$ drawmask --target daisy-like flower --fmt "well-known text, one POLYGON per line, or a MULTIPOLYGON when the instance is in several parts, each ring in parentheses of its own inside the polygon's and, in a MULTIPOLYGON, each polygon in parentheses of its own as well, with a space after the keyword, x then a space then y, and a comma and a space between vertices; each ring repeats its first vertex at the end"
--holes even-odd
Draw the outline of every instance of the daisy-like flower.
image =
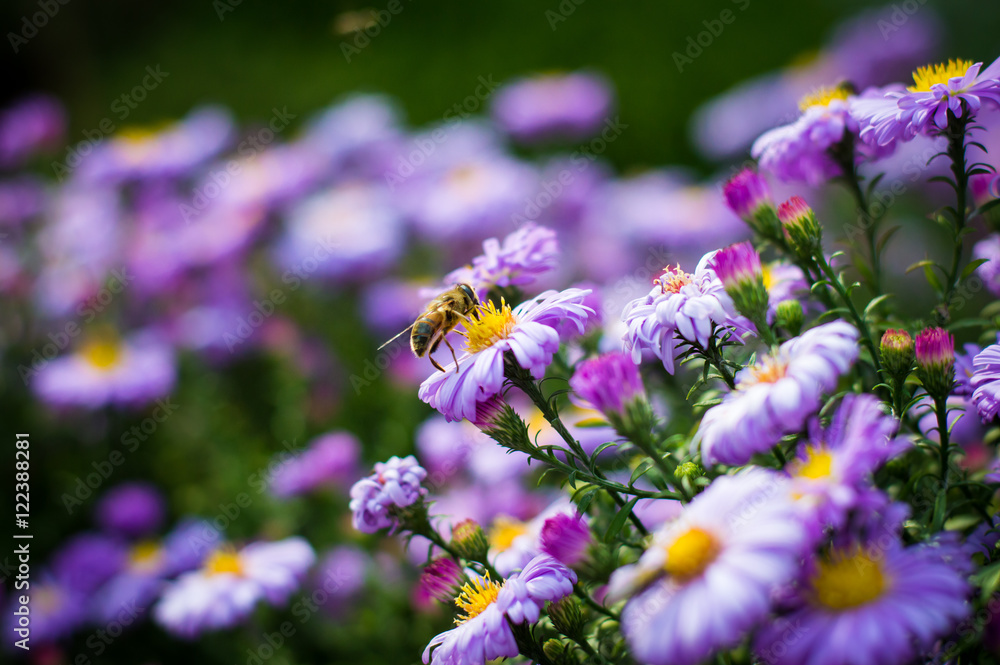
POLYGON ((191 638, 205 631, 229 627, 239 623, 251 614, 258 602, 263 599, 274 605, 282 605, 299 586, 315 560, 315 554, 311 546, 301 538, 296 537, 270 543, 259 542, 251 544, 240 550, 220 548, 207 557, 201 569, 183 574, 166 589, 160 601, 154 608, 154 619, 169 631, 181 637, 191 638))
POLYGON ((762 661, 771 665, 848 665, 860 663, 879 665, 907 662, 931 648, 937 639, 948 632, 971 609, 966 600, 968 588, 959 569, 967 553, 946 542, 925 544, 904 548, 896 536, 886 540, 884 530, 878 540, 863 547, 857 544, 836 547, 811 564, 790 613, 781 619, 767 624, 755 640, 755 652, 762 661))
POLYGON ((517 230, 505 237, 502 243, 496 238, 489 238, 483 242, 483 254, 474 258, 472 264, 453 271, 444 277, 445 284, 471 283, 479 293, 491 287, 524 286, 535 282, 538 276, 552 270, 558 265, 559 249, 555 231, 529 222, 517 230))
POLYGON ((349 506, 352 513, 352 521, 354 528, 365 533, 375 533, 384 528, 395 528, 398 524, 397 518, 394 514, 397 509, 405 508, 414 504, 427 494, 427 489, 421 486, 421 482, 426 476, 426 470, 421 467, 413 455, 401 459, 395 455, 385 462, 376 463, 372 475, 357 481, 351 489, 350 494, 351 498, 349 506))
POLYGON ((693 445, 700 444, 703 460, 710 464, 740 465, 749 461, 752 455, 770 450, 785 435, 801 430, 809 418, 819 410, 822 396, 835 388, 840 376, 847 372, 858 357, 858 331, 844 321, 835 321, 814 328, 782 344, 776 352, 762 357, 754 364, 740 371, 736 377, 736 389, 705 414, 693 445))
POLYGON ((423 663, 433 665, 482 665, 497 658, 517 656, 520 652, 511 625, 537 622, 546 602, 556 601, 572 593, 577 578, 575 573, 549 555, 541 554, 528 562, 520 572, 501 582, 493 580, 488 576, 476 579, 464 586, 461 595, 454 601, 464 614, 455 620, 456 627, 433 637, 423 654, 423 663))
POLYGON ((361 445, 357 438, 347 432, 335 431, 323 435, 314 440, 304 452, 288 459, 286 452, 279 455, 278 464, 271 478, 271 490, 276 496, 287 497, 302 494, 330 484, 339 484, 343 486, 356 476, 361 449, 361 445))
POLYGON ((601 76, 584 72, 565 74, 550 74, 519 80, 504 86, 493 97, 492 115, 501 127, 519 141, 532 142, 550 138, 584 138, 601 128, 613 104, 613 94, 610 84, 601 76))
POLYGON ((560 338, 557 327, 570 323, 581 334, 594 311, 581 303, 591 291, 571 288, 561 292, 547 291, 512 308, 504 303, 498 308, 491 303, 481 305, 465 324, 467 342, 465 352, 457 358, 458 363, 446 364, 444 372, 436 372, 422 383, 419 390, 419 397, 451 421, 465 419, 476 422, 476 405, 501 392, 504 381, 504 353, 510 351, 518 364, 540 380, 544 375, 545 369, 559 348, 560 338))
POLYGON ((895 438, 898 422, 883 412, 878 399, 872 395, 851 395, 845 397, 825 430, 815 418, 810 424, 809 443, 786 468, 792 478, 791 493, 815 509, 818 530, 829 525, 840 526, 849 510, 855 507, 872 473, 888 460, 903 452, 909 445, 909 441, 895 438))
POLYGON ((128 406, 142 405, 167 395, 173 387, 176 375, 174 355, 172 349, 151 335, 140 333, 121 341, 111 334, 98 336, 87 341, 74 353, 54 359, 39 371, 34 381, 35 392, 48 404, 59 407, 77 406, 95 409, 108 404, 128 406))
POLYGON ((609 598, 632 597, 622 611, 621 628, 636 660, 651 665, 693 665, 704 661, 715 651, 737 645, 770 612, 772 589, 791 581, 798 572, 800 555, 807 541, 795 507, 788 497, 785 479, 764 469, 748 469, 734 476, 721 476, 687 506, 681 516, 656 532, 651 545, 635 564, 618 569, 610 580, 609 598))
POLYGON ((973 359, 973 373, 971 381, 971 387, 973 391, 972 400, 978 412, 984 423, 988 423, 994 420, 1000 410, 1000 344, 995 344, 987 347, 973 359))
POLYGON ((680 353, 685 342, 696 343, 707 348, 711 336, 731 332, 737 337, 754 331, 752 324, 737 312, 721 281, 711 266, 715 252, 711 252, 700 259, 694 274, 685 273, 679 266, 673 268, 667 267, 647 295, 627 303, 621 316, 628 328, 623 338, 625 347, 637 364, 641 361, 643 349, 650 351, 661 360, 665 369, 672 374, 675 360, 680 353))
POLYGON ((984 101, 1000 104, 1000 58, 983 70, 981 62, 974 63, 967 60, 954 60, 919 68, 913 72, 914 84, 904 89, 890 89, 881 96, 874 95, 854 104, 853 110, 861 126, 860 137, 871 145, 886 146, 898 141, 909 141, 919 134, 930 135, 939 134, 948 128, 949 115, 959 118, 966 117, 971 120, 977 115, 984 101))

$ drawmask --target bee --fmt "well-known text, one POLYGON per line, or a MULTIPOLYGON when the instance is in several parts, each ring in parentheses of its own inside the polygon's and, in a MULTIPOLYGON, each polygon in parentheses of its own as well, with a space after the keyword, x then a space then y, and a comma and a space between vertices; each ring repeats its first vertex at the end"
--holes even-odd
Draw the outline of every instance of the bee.
POLYGON ((473 287, 468 284, 460 283, 445 291, 429 303, 423 313, 415 322, 378 348, 382 349, 410 330, 410 347, 415 356, 420 358, 426 355, 434 367, 443 372, 447 371, 432 357, 442 340, 448 346, 455 361, 457 371, 458 363, 454 349, 445 336, 462 321, 468 320, 468 316, 480 303, 473 287))

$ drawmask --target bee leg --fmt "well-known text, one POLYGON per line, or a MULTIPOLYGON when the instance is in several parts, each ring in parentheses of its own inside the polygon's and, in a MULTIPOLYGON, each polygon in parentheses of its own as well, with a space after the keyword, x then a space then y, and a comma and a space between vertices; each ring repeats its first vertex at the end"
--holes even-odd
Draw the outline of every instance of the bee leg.
POLYGON ((446 372, 445 368, 442 367, 432 356, 428 355, 428 357, 433 366, 437 369, 442 372, 446 372))
POLYGON ((456 374, 458 370, 459 364, 454 349, 448 340, 445 338, 444 340, 450 350, 454 360, 456 368, 456 374))

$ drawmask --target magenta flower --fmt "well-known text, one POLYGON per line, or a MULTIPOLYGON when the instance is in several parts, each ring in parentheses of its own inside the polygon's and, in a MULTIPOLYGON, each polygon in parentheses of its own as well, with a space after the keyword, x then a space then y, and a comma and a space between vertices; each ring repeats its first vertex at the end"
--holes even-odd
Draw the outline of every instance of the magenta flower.
POLYGON ((621 316, 628 328, 623 338, 626 351, 630 352, 635 363, 640 363, 644 349, 650 351, 661 360, 665 369, 672 374, 676 357, 680 354, 685 341, 707 347, 711 336, 732 333, 737 337, 754 331, 752 324, 737 312, 729 295, 712 267, 712 260, 715 253, 711 252, 701 258, 694 274, 685 273, 679 267, 666 269, 647 296, 628 302, 621 316))
POLYGON ((425 566, 420 576, 419 583, 420 592, 424 597, 433 598, 443 603, 451 603, 458 596, 467 579, 462 569, 452 558, 445 556, 435 559, 425 566))
POLYGON ((858 331, 844 321, 835 321, 814 328, 782 344, 775 353, 758 358, 755 364, 740 371, 736 376, 737 388, 704 415, 693 444, 701 446, 702 459, 709 464, 739 465, 747 463, 754 454, 765 452, 778 443, 783 436, 801 430, 809 418, 819 410, 822 397, 834 390, 841 375, 848 372, 858 356, 858 331))
POLYGON ((645 400, 645 391, 637 365, 626 355, 620 352, 610 352, 580 363, 569 383, 573 391, 586 405, 604 414, 624 415, 627 406, 636 400, 645 400))
POLYGON ((808 565, 808 574, 801 583, 791 613, 764 626, 754 642, 754 650, 759 658, 770 665, 844 665, 856 663, 883 665, 910 661, 931 649, 937 639, 948 633, 971 610, 966 600, 969 589, 959 562, 968 555, 955 546, 945 543, 926 543, 905 548, 895 536, 886 543, 885 532, 868 546, 837 547, 808 565))
POLYGON ((555 231, 530 222, 506 237, 502 243, 496 238, 489 238, 483 242, 483 254, 474 258, 471 266, 462 267, 446 275, 444 279, 445 284, 470 283, 480 292, 493 287, 522 286, 535 282, 538 276, 554 269, 558 264, 559 248, 555 231))
POLYGON ((154 607, 153 614, 157 622, 172 633, 185 638, 192 638, 206 631, 229 627, 240 623, 251 614, 259 601, 264 600, 273 605, 281 605, 298 589, 308 570, 315 561, 315 554, 311 546, 301 538, 296 537, 272 543, 259 542, 251 544, 239 551, 227 548, 219 549, 207 558, 201 569, 183 574, 165 590, 159 603, 154 607))
POLYGON ((1000 408, 1000 344, 994 344, 987 347, 973 359, 973 373, 971 384, 973 391, 972 401, 984 423, 989 423, 995 419, 1000 408))
POLYGON ((478 404, 501 392, 504 381, 504 356, 509 350, 518 364, 540 380, 544 375, 545 369, 559 348, 560 340, 557 326, 568 323, 582 333, 589 317, 595 312, 581 303, 591 291, 571 288, 561 292, 547 291, 512 308, 502 302, 499 309, 491 303, 481 305, 471 320, 465 323, 467 340, 465 352, 458 357, 458 364, 447 364, 444 372, 435 372, 420 385, 419 398, 435 408, 451 421, 466 419, 476 422, 478 404))
POLYGON ((568 74, 550 74, 519 80, 504 86, 496 93, 493 102, 492 115, 504 130, 520 141, 531 142, 554 137, 563 138, 585 138, 600 128, 613 104, 613 95, 610 84, 601 76, 579 72, 568 74))
POLYGON ((693 665, 705 661, 714 651, 733 647, 766 618, 771 608, 771 594, 774 588, 792 581, 799 571, 799 559, 807 542, 806 533, 799 521, 798 511, 788 497, 787 482, 781 476, 761 469, 747 469, 734 476, 721 476, 686 506, 680 517, 661 528, 637 563, 620 568, 612 576, 608 595, 613 599, 632 596, 622 612, 621 628, 636 660, 651 665, 693 665))
POLYGON ((744 168, 724 184, 723 193, 727 205, 742 219, 753 225, 761 211, 774 208, 770 190, 765 178, 751 168, 744 168))
POLYGON ((743 288, 748 284, 763 283, 763 272, 759 254, 750 242, 746 241, 725 247, 716 252, 712 261, 712 266, 727 292, 743 288))
POLYGON ((539 540, 541 550, 570 567, 575 567, 589 558, 589 549, 594 540, 586 521, 579 515, 572 515, 564 513, 559 513, 546 519, 542 527, 539 540))
POLYGON ((950 333, 940 328, 935 327, 922 330, 915 339, 915 348, 917 375, 921 380, 926 391, 933 397, 945 397, 950 394, 954 385, 955 373, 954 369, 955 359, 954 338, 950 333))
POLYGON ((418 463, 415 457, 411 455, 401 459, 395 455, 385 462, 376 463, 373 474, 356 482, 351 489, 349 507, 352 512, 352 522, 355 529, 365 533, 375 533, 384 528, 395 528, 399 524, 394 513, 396 509, 405 508, 417 502, 427 493, 427 489, 421 486, 421 482, 426 476, 426 472, 418 463))
POLYGON ((423 663, 431 665, 482 665, 497 658, 518 656, 519 651, 512 629, 512 625, 537 622, 546 603, 558 600, 572 593, 577 578, 574 572, 548 555, 540 554, 527 563, 521 571, 502 582, 491 580, 488 576, 475 579, 464 587, 462 594, 454 601, 464 614, 456 620, 457 626, 434 637, 423 653, 423 663))
POLYGON ((919 68, 913 74, 914 84, 904 90, 890 89, 881 96, 874 96, 853 105, 861 127, 860 137, 867 143, 884 147, 898 141, 909 141, 919 134, 930 135, 939 134, 948 128, 949 114, 957 118, 965 116, 971 119, 977 115, 984 101, 1000 104, 1000 58, 984 70, 981 62, 975 63, 965 60, 955 60, 919 68))
POLYGON ((849 511, 857 506, 862 495, 868 490, 872 474, 886 462, 905 451, 911 445, 908 440, 895 438, 899 422, 883 412, 878 399, 871 395, 847 395, 839 406, 827 428, 822 428, 818 419, 811 420, 808 443, 786 469, 792 477, 791 492, 816 511, 817 534, 825 527, 842 525, 849 511))

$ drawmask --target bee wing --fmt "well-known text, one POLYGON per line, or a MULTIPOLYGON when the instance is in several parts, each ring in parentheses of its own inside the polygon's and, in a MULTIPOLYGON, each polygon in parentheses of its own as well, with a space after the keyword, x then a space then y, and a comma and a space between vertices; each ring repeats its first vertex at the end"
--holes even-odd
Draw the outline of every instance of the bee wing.
POLYGON ((411 330, 414 324, 410 324, 412 325, 408 326, 403 330, 387 341, 382 344, 377 350, 380 350, 393 342, 397 339, 411 330))

